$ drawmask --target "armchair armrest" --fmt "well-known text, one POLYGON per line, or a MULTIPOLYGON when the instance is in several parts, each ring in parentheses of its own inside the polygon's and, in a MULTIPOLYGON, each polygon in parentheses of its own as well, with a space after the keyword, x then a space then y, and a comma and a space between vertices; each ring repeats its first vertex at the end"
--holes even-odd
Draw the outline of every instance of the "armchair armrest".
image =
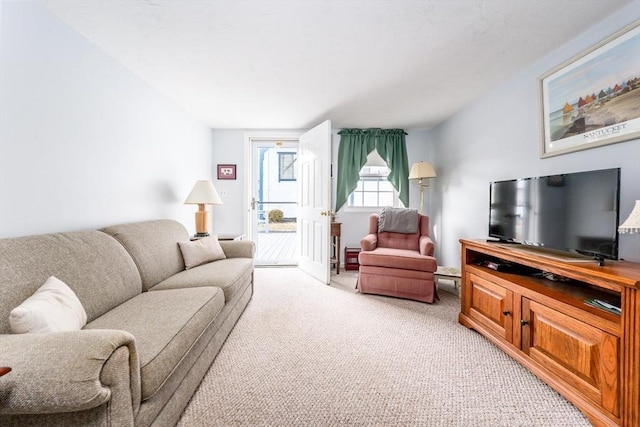
POLYGON ((248 258, 253 258, 255 251, 255 245, 253 241, 247 240, 240 240, 236 241, 221 241, 219 242, 227 258, 235 258, 239 257, 248 258))
POLYGON ((0 380, 0 420, 3 414, 41 414, 80 411, 96 407, 112 399, 112 388, 123 386, 105 383, 103 376, 112 377, 113 364, 117 362, 119 370, 129 373, 126 377, 129 382, 125 387, 130 390, 129 397, 133 411, 137 412, 140 402, 140 379, 139 362, 134 336, 127 332, 118 330, 82 330, 68 332, 0 335, 0 362, 12 367, 12 372, 0 380), (110 360, 113 354, 117 354, 116 361, 110 360), (105 365, 107 374, 102 375, 105 365), (122 354, 129 355, 125 359, 122 354))
POLYGON ((421 236, 419 240, 419 246, 420 254, 422 255, 429 256, 433 256, 434 252, 434 244, 432 240, 429 236, 421 236))
POLYGON ((371 251, 377 248, 377 235, 375 234, 368 234, 360 240, 361 250, 366 251, 371 251))

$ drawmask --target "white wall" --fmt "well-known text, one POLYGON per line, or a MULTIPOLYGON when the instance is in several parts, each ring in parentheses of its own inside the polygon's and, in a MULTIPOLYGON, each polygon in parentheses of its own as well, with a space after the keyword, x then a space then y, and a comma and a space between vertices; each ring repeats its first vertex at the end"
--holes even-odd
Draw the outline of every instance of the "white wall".
MULTIPOLYGON (((433 130, 433 137, 435 141, 434 154, 439 176, 434 182, 435 208, 431 218, 442 224, 442 232, 436 245, 439 264, 460 265, 459 238, 486 238, 488 230, 489 195, 488 190, 490 181, 579 171, 621 167, 621 188, 620 221, 624 220, 632 208, 635 200, 640 199, 640 139, 543 159, 539 158, 539 138, 537 78, 546 72, 619 30, 639 17, 638 1, 619 11, 520 72, 510 80, 488 91, 484 97, 433 130)), ((620 257, 629 260, 640 261, 640 238, 636 235, 620 235, 620 257)))
POLYGON ((222 205, 212 207, 213 231, 218 234, 237 233, 246 233, 245 224, 249 206, 248 197, 245 193, 245 178, 246 174, 244 146, 244 130, 214 129, 213 134, 212 159, 214 169, 217 164, 236 164, 236 180, 217 180, 217 174, 214 178, 213 182, 222 200, 222 205))
POLYGON ((197 179, 210 179, 212 174, 211 146, 212 136, 210 129, 178 108, 169 100, 58 19, 36 1, 0 2, 1 57, 0 94, 0 237, 94 228, 116 223, 157 218, 172 218, 180 221, 193 231, 195 206, 181 204, 197 179))

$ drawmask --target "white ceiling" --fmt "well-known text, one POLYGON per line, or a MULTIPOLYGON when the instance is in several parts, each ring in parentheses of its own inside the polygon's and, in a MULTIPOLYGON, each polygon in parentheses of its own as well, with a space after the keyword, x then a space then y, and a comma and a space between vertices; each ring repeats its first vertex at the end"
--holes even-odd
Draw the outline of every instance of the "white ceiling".
POLYGON ((325 119, 331 119, 333 127, 428 129, 449 117, 524 67, 558 47, 617 9, 636 0, 435 0, 412 1, 336 0, 313 1, 99 0, 42 0, 51 11, 131 70, 213 128, 293 129, 308 128, 325 119))

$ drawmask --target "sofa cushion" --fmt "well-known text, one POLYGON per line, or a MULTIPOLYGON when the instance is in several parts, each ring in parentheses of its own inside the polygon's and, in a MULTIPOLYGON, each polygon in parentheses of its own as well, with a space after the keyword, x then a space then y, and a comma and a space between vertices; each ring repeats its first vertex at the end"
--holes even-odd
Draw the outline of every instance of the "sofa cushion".
POLYGON ((218 241, 216 234, 193 241, 178 242, 178 244, 182 253, 186 270, 202 264, 226 258, 225 254, 218 241))
POLYGON ((135 337, 139 355, 143 401, 151 397, 157 392, 207 327, 224 307, 224 298, 221 289, 213 287, 202 287, 152 292, 146 292, 135 297, 90 323, 84 329, 119 329, 129 332, 135 337))
POLYGON ((435 258, 428 256, 423 256, 418 252, 410 250, 385 248, 379 247, 372 251, 361 251, 359 255, 359 265, 366 265, 399 269, 433 272, 437 270, 437 263, 435 258))
POLYGON ((419 251, 419 239, 420 235, 419 233, 409 234, 404 233, 382 232, 377 235, 378 239, 377 243, 377 247, 404 249, 415 251, 419 251))
POLYGON ((74 292, 63 282, 52 275, 35 293, 11 311, 9 320, 12 332, 17 334, 68 331, 79 330, 86 324, 87 318, 86 312, 74 292))
POLYGON ((189 233, 182 224, 172 220, 154 220, 111 226, 99 230, 112 236, 122 244, 133 259, 142 279, 143 289, 146 290, 165 279, 185 269, 183 258, 178 245, 178 241, 189 241, 189 233))
POLYGON ((241 284, 250 281, 253 270, 253 259, 249 258, 227 258, 193 268, 179 273, 163 281, 151 289, 151 291, 173 289, 208 286, 212 286, 220 288, 224 291, 225 301, 229 301, 241 286, 241 284))
POLYGON ((0 334, 11 333, 9 322, 10 311, 29 297, 51 276, 57 277, 72 289, 84 307, 89 322, 127 300, 142 292, 140 276, 133 261, 124 248, 113 238, 98 231, 73 232, 0 239, 0 319, 0 334))

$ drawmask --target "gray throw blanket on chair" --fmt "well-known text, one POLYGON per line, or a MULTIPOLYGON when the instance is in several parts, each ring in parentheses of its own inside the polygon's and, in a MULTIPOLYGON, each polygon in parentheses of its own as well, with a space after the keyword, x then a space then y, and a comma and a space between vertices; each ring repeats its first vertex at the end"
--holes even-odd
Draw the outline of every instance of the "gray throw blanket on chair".
POLYGON ((378 224, 378 232, 392 232, 410 234, 416 233, 418 230, 419 215, 416 209, 395 208, 385 207, 380 214, 380 218, 378 224))

